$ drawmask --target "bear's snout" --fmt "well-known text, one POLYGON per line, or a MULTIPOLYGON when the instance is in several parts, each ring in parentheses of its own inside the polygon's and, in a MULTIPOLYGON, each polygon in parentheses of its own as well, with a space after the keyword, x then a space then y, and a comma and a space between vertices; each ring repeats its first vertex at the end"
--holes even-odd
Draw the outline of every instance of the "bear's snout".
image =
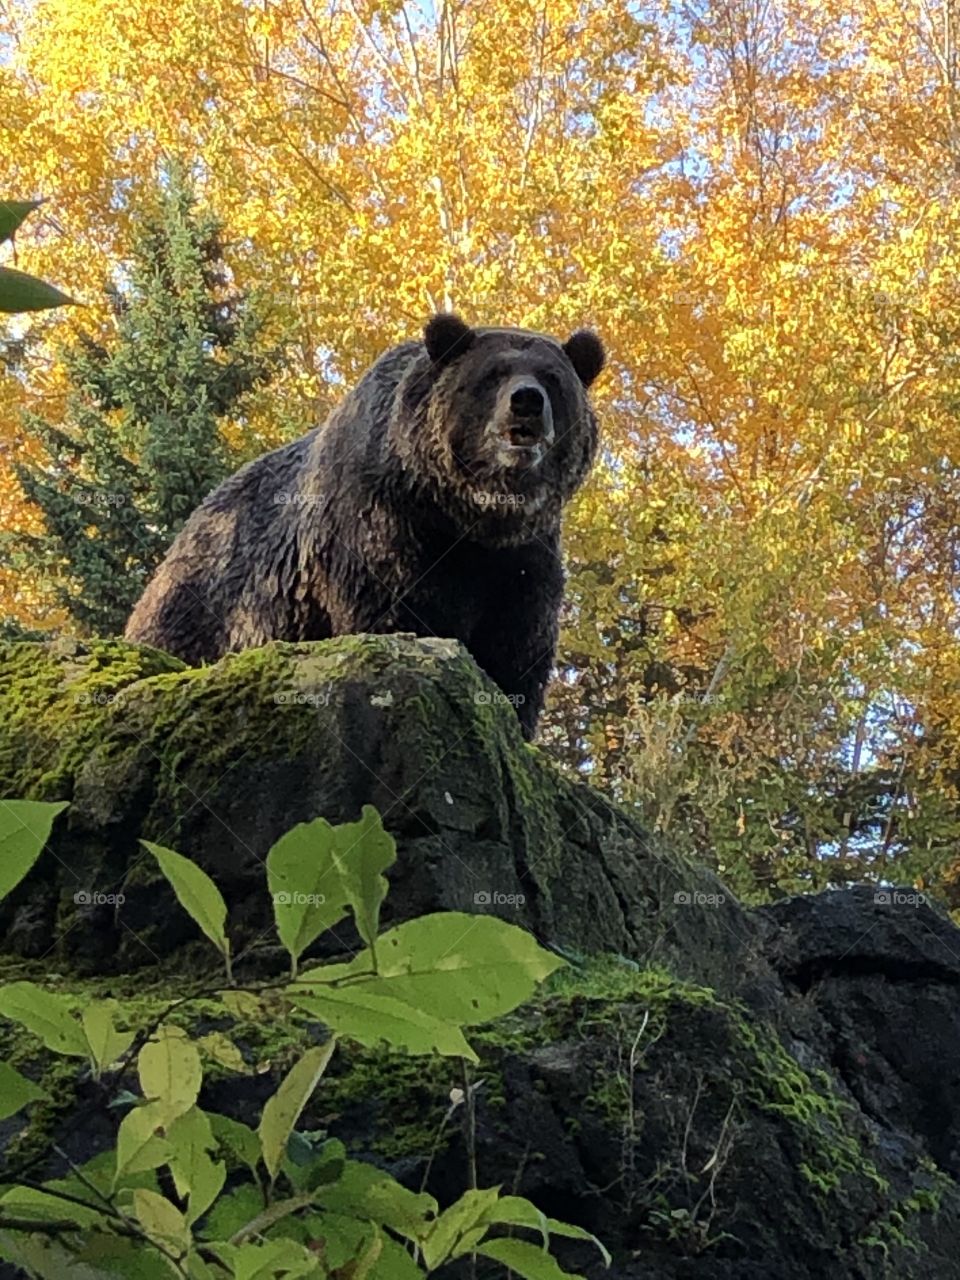
POLYGON ((532 419, 542 419, 546 399, 542 390, 537 383, 528 383, 515 388, 512 392, 510 402, 512 412, 517 418, 532 419))
POLYGON ((539 465, 554 439, 553 411, 550 399, 542 385, 530 374, 513 378, 502 388, 494 424, 494 430, 500 464, 512 468, 527 468, 539 465))

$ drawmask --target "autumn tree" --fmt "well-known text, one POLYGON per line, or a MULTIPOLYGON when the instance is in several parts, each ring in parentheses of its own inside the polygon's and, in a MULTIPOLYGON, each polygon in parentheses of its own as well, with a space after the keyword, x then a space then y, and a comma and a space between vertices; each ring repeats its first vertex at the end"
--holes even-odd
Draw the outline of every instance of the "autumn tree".
POLYGON ((239 462, 221 434, 220 423, 252 388, 268 380, 280 353, 266 342, 266 317, 261 307, 230 288, 217 219, 196 208, 194 195, 179 166, 166 172, 153 206, 145 211, 122 288, 110 287, 117 334, 105 340, 82 333, 62 358, 72 384, 65 422, 51 422, 34 413, 25 416, 25 428, 42 445, 43 461, 17 466, 25 496, 41 509, 45 532, 24 538, 19 562, 24 571, 54 574, 60 580, 59 595, 75 623, 88 633, 111 634, 121 631, 132 605, 190 512, 239 462))
MULTIPOLYGON (((238 287, 266 286, 294 328, 292 356, 267 396, 254 389, 243 418, 223 424, 226 439, 253 452, 279 440, 284 411, 306 423, 322 415, 386 345, 414 334, 432 308, 454 304, 476 323, 515 323, 561 333, 588 322, 608 341, 612 362, 596 390, 605 438, 595 475, 567 519, 568 608, 545 743, 567 766, 613 790, 680 846, 712 860, 739 891, 758 897, 868 876, 946 884, 960 827, 960 601, 955 510, 960 496, 960 224, 957 0, 879 0, 855 10, 837 0, 670 0, 650 4, 595 0, 460 0, 456 3, 199 0, 48 0, 4 8, 0 21, 0 143, 12 190, 57 196, 20 249, 26 270, 85 289, 97 316, 96 281, 128 254, 137 219, 136 189, 168 154, 190 151, 206 201, 223 213, 238 287)), ((13 527, 33 522, 12 466, 34 447, 18 430, 20 410, 40 406, 50 422, 66 391, 55 320, 31 326, 30 338, 50 355, 17 379, 0 379, 0 511, 13 527)), ((41 582, 0 570, 0 596, 27 622, 50 610, 41 582)))

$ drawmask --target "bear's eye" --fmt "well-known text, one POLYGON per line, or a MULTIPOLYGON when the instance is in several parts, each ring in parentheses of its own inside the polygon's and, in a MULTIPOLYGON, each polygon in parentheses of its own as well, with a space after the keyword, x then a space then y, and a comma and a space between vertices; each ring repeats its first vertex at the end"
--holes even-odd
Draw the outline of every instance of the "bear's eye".
POLYGON ((477 380, 474 384, 476 391, 480 393, 495 389, 506 376, 506 372, 503 368, 493 367, 484 372, 477 380))
POLYGON ((561 392, 561 385, 559 377, 553 371, 547 370, 538 370, 535 375, 547 392, 553 405, 557 404, 558 400, 562 399, 561 392))

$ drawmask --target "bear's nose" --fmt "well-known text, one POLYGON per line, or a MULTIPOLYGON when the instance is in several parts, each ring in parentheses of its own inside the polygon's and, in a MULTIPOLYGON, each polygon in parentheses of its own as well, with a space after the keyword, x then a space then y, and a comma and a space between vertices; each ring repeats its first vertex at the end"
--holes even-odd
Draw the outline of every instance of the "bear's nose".
POLYGON ((529 384, 518 387, 512 392, 510 403, 512 413, 518 417, 525 418, 538 418, 543 416, 545 400, 543 392, 538 386, 529 384))

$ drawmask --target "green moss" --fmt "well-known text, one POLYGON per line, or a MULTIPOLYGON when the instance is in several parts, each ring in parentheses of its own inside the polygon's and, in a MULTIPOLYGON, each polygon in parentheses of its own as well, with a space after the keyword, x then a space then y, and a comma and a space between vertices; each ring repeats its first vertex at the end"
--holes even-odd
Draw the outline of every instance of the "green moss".
MULTIPOLYGON (((290 1063, 315 1040, 300 1021, 280 1016, 242 1016, 228 1009, 215 992, 222 982, 222 971, 217 965, 209 971, 209 982, 202 981, 203 961, 209 958, 209 944, 204 941, 193 947, 196 960, 194 971, 199 975, 193 984, 198 989, 206 987, 209 992, 184 1000, 183 979, 184 952, 160 966, 148 978, 147 974, 95 979, 83 983, 83 998, 117 999, 123 1010, 123 1027, 139 1029, 152 1025, 162 1014, 163 1021, 183 1028, 191 1037, 199 1038, 212 1031, 220 1031, 238 1046, 251 1069, 260 1071, 290 1063)), ((204 1065, 204 1079, 210 1081, 236 1074, 208 1056, 204 1065)))
POLYGON ((450 1090, 460 1081, 458 1064, 448 1059, 425 1059, 378 1052, 347 1044, 338 1053, 334 1068, 324 1079, 316 1101, 323 1110, 333 1114, 332 1127, 336 1128, 336 1116, 360 1112, 370 1135, 370 1149, 385 1161, 429 1158, 445 1133, 445 1117, 450 1107, 450 1090))
MULTIPOLYGON (((643 1070, 648 1049, 693 1010, 710 1009, 722 1017, 729 1046, 723 1065, 724 1086, 738 1089, 745 1104, 781 1118, 789 1127, 798 1146, 800 1171, 816 1193, 826 1195, 836 1190, 844 1175, 865 1178, 885 1192, 889 1187, 850 1129, 853 1110, 837 1096, 826 1073, 808 1072, 799 1066, 772 1031, 756 1024, 747 1010, 736 1002, 724 1000, 708 987, 682 980, 662 969, 642 969, 609 955, 557 971, 533 1005, 483 1033, 481 1041, 502 1051, 599 1035, 622 1041, 625 1026, 632 1031, 644 1023, 636 1069, 643 1070)), ((624 1127, 629 1092, 616 1070, 606 1062, 589 1083, 586 1102, 615 1130, 624 1127)))
MULTIPOLYGON (((664 970, 638 968, 603 956, 586 965, 561 969, 532 1003, 492 1025, 474 1029, 470 1038, 482 1056, 483 1105, 501 1107, 506 1099, 500 1068, 506 1056, 565 1041, 601 1037, 616 1045, 625 1028, 645 1027, 635 1068, 644 1071, 649 1048, 691 1011, 709 1009, 721 1015, 730 1046, 723 1063, 724 1083, 738 1089, 744 1103, 776 1116, 788 1125, 798 1145, 800 1171, 814 1189, 825 1195, 837 1189, 844 1175, 867 1178, 884 1191, 888 1187, 849 1129, 851 1111, 832 1091, 828 1077, 803 1071, 772 1032, 757 1028, 745 1010, 703 986, 678 979, 664 970)), ((451 1063, 345 1049, 324 1087, 324 1107, 335 1112, 357 1106, 370 1109, 372 1142, 385 1157, 424 1155, 432 1150, 449 1104, 449 1089, 460 1082, 451 1063)), ((142 977, 93 981, 74 986, 71 993, 78 1009, 90 998, 114 997, 122 1002, 126 1027, 146 1027, 161 1014, 195 1036, 219 1028, 240 1046, 250 1066, 291 1062, 310 1040, 303 1029, 287 1018, 235 1018, 214 998, 198 998, 169 1011, 178 994, 176 971, 160 975, 145 989, 142 977)), ((623 1079, 605 1062, 587 1083, 587 1102, 615 1132, 623 1128, 628 1099, 623 1079)), ((0 1050, 13 1062, 37 1066, 37 1042, 7 1024, 0 1035, 0 1050)), ((57 1083, 51 1094, 64 1105, 63 1077, 76 1078, 78 1064, 50 1059, 57 1083)), ((32 976, 29 966, 18 965, 6 978, 32 976)), ((226 1069, 211 1061, 206 1070, 213 1080, 226 1069)))
POLYGON ((561 819, 562 810, 558 802, 558 776, 542 757, 518 750, 512 742, 501 753, 510 788, 523 821, 526 847, 530 851, 529 862, 536 865, 538 883, 549 894, 551 883, 563 875, 563 851, 569 834, 561 819))
POLYGON ((919 1217, 928 1214, 934 1216, 940 1211, 944 1194, 955 1190, 956 1183, 928 1157, 922 1157, 913 1175, 913 1186, 909 1194, 903 1196, 872 1224, 870 1229, 862 1234, 858 1243, 878 1259, 886 1275, 891 1251, 897 1248, 919 1257, 927 1251, 927 1246, 915 1235, 920 1226, 919 1217))
MULTIPOLYGON (((786 1124, 800 1154, 798 1164, 811 1189, 825 1197, 835 1193, 844 1177, 866 1179, 885 1192, 889 1189, 851 1129, 851 1116, 825 1074, 804 1072, 770 1031, 758 1027, 746 1010, 702 985, 683 981, 658 968, 643 969, 614 957, 602 957, 557 971, 533 1001, 492 1025, 472 1029, 469 1038, 480 1053, 481 1106, 489 1112, 505 1105, 503 1066, 512 1053, 528 1053, 540 1046, 595 1039, 603 1049, 583 1083, 587 1104, 611 1133, 642 1144, 643 1116, 633 1117, 635 1129, 627 1129, 629 1094, 622 1072, 610 1069, 610 1048, 634 1045, 636 1028, 644 1028, 635 1070, 663 1070, 653 1055, 653 1045, 667 1034, 700 1034, 698 1019, 708 1012, 722 1032, 716 1076, 706 1086, 738 1098, 744 1108, 756 1107, 786 1124)), ((336 1132, 339 1118, 367 1153, 389 1163, 431 1160, 459 1130, 460 1114, 450 1114, 450 1090, 463 1084, 458 1063, 447 1059, 408 1058, 346 1044, 340 1048, 313 1101, 304 1124, 336 1132)), ((281 1017, 236 1017, 216 997, 199 997, 170 1010, 180 993, 177 972, 156 973, 146 986, 143 975, 75 983, 46 972, 45 985, 66 991, 78 1010, 91 999, 113 997, 123 1005, 122 1025, 135 1029, 152 1024, 160 1014, 197 1038, 219 1029, 240 1047, 250 1068, 279 1078, 314 1038, 314 1029, 281 1017)), ((76 1106, 77 1091, 87 1069, 76 1060, 45 1055, 33 1038, 8 1023, 0 1026, 0 1053, 50 1092, 51 1102, 30 1108, 30 1123, 9 1144, 7 1159, 12 1163, 45 1151, 62 1115, 76 1106)), ((858 1243, 884 1259, 896 1249, 919 1250, 912 1224, 923 1214, 936 1212, 944 1190, 954 1185, 933 1166, 917 1172, 911 1192, 885 1209, 858 1243)), ((722 1224, 679 1219, 682 1209, 655 1193, 646 1226, 652 1234, 674 1232, 699 1253, 722 1237, 722 1224)), ((203 1065, 208 1083, 235 1074, 207 1056, 203 1065)), ((38 970, 20 964, 2 976, 42 978, 38 970)), ((688 1106, 682 1086, 675 1092, 679 1106, 688 1106)))
POLYGON ((17 1116, 18 1129, 4 1145, 3 1165, 12 1166, 48 1155, 61 1119, 74 1105, 85 1070, 79 1059, 40 1054, 20 1037, 1 1035, 0 1040, 0 1055, 23 1075, 32 1080, 47 1093, 47 1097, 33 1104, 17 1116))
MULTIPOLYGON (((289 1016, 239 1016, 227 1009, 216 994, 195 996, 183 1001, 181 957, 171 971, 84 980, 61 976, 33 962, 8 963, 0 981, 30 980, 64 997, 77 1015, 94 1000, 111 999, 118 1001, 117 1027, 140 1032, 160 1020, 183 1028, 194 1041, 218 1031, 239 1048, 251 1074, 269 1072, 278 1081, 308 1047, 316 1042, 316 1028, 289 1016)), ((459 1064, 449 1059, 413 1058, 371 1050, 343 1042, 310 1110, 330 1125, 341 1112, 356 1111, 367 1118, 371 1149, 386 1161, 430 1156, 444 1130, 444 1117, 450 1105, 450 1088, 459 1081, 459 1064)), ((50 1101, 35 1104, 24 1114, 22 1127, 7 1145, 6 1163, 17 1166, 22 1159, 47 1151, 60 1120, 78 1106, 78 1090, 90 1076, 89 1067, 81 1059, 62 1057, 45 1050, 39 1040, 16 1023, 0 1021, 0 1055, 47 1091, 50 1101)), ((204 1080, 207 1085, 238 1077, 236 1072, 204 1050, 204 1080)), ((219 970, 210 973, 211 994, 219 983, 219 970)), ((137 1090, 132 1073, 129 1088, 137 1090)))
POLYGON ((0 792, 9 796, 43 799, 70 798, 74 776, 94 748, 106 738, 126 689, 143 679, 185 669, 179 661, 154 649, 133 647, 120 641, 100 640, 84 645, 24 643, 0 643, 0 698, 5 709, 0 728, 0 792))
MULTIPOLYGON (((104 792, 136 774, 139 760, 153 773, 151 789, 170 841, 176 840, 178 817, 190 811, 211 777, 224 776, 235 763, 254 754, 259 761, 289 760, 317 744, 317 699, 338 700, 354 686, 403 689, 404 711, 396 751, 415 750, 426 775, 445 758, 447 771, 460 759, 465 769, 479 742, 496 736, 517 786, 523 786, 518 740, 507 742, 503 716, 482 701, 487 684, 470 661, 450 662, 457 649, 443 642, 416 650, 390 636, 343 636, 320 645, 277 643, 231 655, 210 667, 190 668, 165 653, 116 641, 93 641, 65 653, 62 646, 27 643, 0 644, 0 693, 5 713, 0 730, 0 794, 38 798, 72 798, 74 777, 82 768, 88 781, 102 776, 104 792), (477 730, 451 745, 436 733, 436 726, 448 720, 450 699, 474 712, 477 730), (444 661, 445 680, 417 678, 444 661)), ((538 806, 541 819, 549 806, 538 806)))
MULTIPOLYGON (((704 1014, 713 1015, 704 1027, 715 1043, 717 1073, 706 1078, 706 1092, 722 1099, 721 1111, 729 1105, 763 1112, 780 1122, 798 1169, 814 1196, 826 1203, 852 1181, 871 1188, 867 1198, 888 1205, 861 1244, 892 1255, 894 1246, 916 1251, 918 1215, 937 1212, 941 1196, 955 1185, 934 1166, 914 1170, 912 1192, 891 1204, 889 1183, 878 1173, 867 1134, 858 1131, 856 1113, 836 1092, 826 1072, 806 1071, 793 1059, 774 1032, 760 1023, 740 1003, 722 998, 708 986, 680 980, 665 970, 641 967, 608 955, 557 971, 530 1005, 471 1037, 482 1053, 490 1100, 498 1096, 498 1068, 505 1056, 567 1041, 597 1041, 600 1052, 583 1054, 585 1107, 577 1105, 566 1127, 574 1139, 583 1126, 585 1112, 594 1111, 607 1131, 620 1137, 624 1147, 624 1169, 631 1167, 630 1143, 644 1144, 643 1115, 631 1113, 632 1094, 624 1064, 636 1047, 635 1071, 667 1071, 660 1107, 689 1107, 688 1081, 670 1076, 671 1062, 681 1067, 688 1058, 681 1045, 684 1034, 699 1035, 704 1014), (658 1056, 653 1046, 669 1035, 679 1036, 658 1056)), ((684 1207, 657 1194, 654 1189, 624 1187, 626 1196, 652 1194, 645 1226, 655 1236, 675 1230, 684 1207)), ((687 1233, 691 1248, 698 1253, 723 1237, 723 1222, 689 1222, 687 1233), (705 1244, 701 1229, 710 1231, 705 1244)), ((658 1153, 658 1177, 668 1173, 671 1153, 658 1153)), ((689 1175, 682 1169, 677 1183, 684 1186, 689 1175)))

